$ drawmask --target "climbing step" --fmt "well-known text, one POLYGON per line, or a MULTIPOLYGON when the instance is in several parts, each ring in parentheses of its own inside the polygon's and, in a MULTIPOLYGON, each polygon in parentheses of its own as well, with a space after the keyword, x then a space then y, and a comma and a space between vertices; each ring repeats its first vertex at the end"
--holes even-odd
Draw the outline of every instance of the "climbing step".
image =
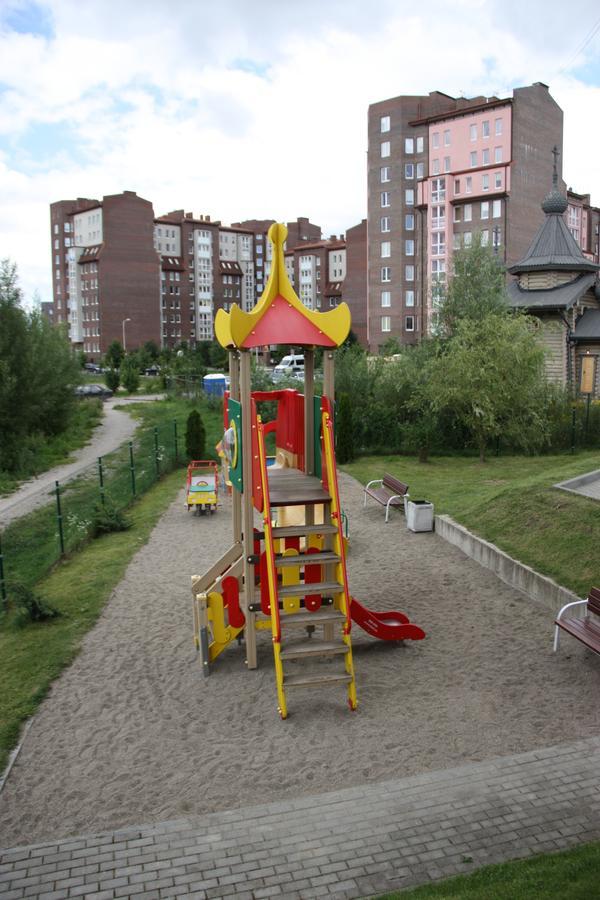
POLYGON ((280 598, 285 596, 300 597, 315 594, 337 594, 343 591, 343 586, 337 582, 331 582, 307 583, 302 582, 278 587, 278 593, 280 598))
POLYGON ((303 536, 311 534, 336 534, 338 530, 337 526, 329 524, 306 524, 295 526, 276 526, 272 528, 272 534, 274 539, 282 538, 303 536))
POLYGON ((317 673, 288 676, 284 675, 284 684, 285 688, 292 687, 314 687, 324 685, 336 685, 340 683, 350 683, 352 680, 352 675, 344 672, 339 674, 329 673, 317 673))
POLYGON ((295 659, 302 659, 310 657, 342 655, 348 651, 347 645, 342 642, 328 642, 312 639, 305 642, 289 645, 281 650, 280 657, 282 660, 295 659))
POLYGON ((323 551, 309 554, 302 554, 286 556, 275 556, 275 563, 276 567, 298 566, 318 564, 334 564, 340 562, 340 558, 336 553, 323 551))
POLYGON ((281 626, 304 627, 310 625, 329 624, 327 623, 342 624, 345 620, 345 616, 337 610, 328 607, 314 612, 304 611, 291 614, 285 614, 280 617, 281 626))

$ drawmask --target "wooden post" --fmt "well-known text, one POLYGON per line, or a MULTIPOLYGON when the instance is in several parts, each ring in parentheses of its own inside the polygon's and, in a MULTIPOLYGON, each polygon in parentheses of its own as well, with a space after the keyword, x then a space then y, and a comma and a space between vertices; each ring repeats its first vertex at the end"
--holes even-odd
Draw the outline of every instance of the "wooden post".
POLYGON ((249 669, 257 668, 255 616, 249 609, 254 600, 255 566, 248 560, 254 555, 254 517, 252 497, 252 428, 257 424, 251 421, 251 362, 249 350, 241 350, 239 359, 240 375, 240 397, 242 417, 243 475, 242 524, 244 555, 244 611, 246 619, 246 626, 245 630, 247 665, 249 669))
MULTIPOLYGON (((234 488, 232 488, 232 516, 233 538, 234 543, 241 543, 242 539, 242 494, 234 488)), ((232 399, 239 401, 240 397, 240 377, 239 354, 235 351, 229 351, 230 395, 232 399)))

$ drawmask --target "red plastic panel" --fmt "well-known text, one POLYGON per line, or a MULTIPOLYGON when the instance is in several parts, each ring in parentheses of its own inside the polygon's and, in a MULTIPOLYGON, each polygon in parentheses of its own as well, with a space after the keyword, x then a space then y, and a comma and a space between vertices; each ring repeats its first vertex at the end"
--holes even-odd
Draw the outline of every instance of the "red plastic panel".
POLYGON ((259 566, 260 576, 260 585, 261 607, 262 611, 266 616, 270 615, 270 603, 268 578, 267 555, 265 550, 260 556, 260 562, 259 566))
POLYGON ((236 628, 242 628, 245 624, 245 617, 240 607, 239 600, 239 583, 237 578, 233 576, 229 576, 223 579, 222 586, 224 604, 228 610, 228 615, 229 625, 236 628))
MULTIPOLYGON (((257 511, 262 512, 263 508, 263 494, 261 480, 260 464, 258 446, 258 436, 256 420, 257 413, 256 406, 256 402, 253 398, 251 401, 251 428, 252 436, 251 443, 252 465, 252 492, 253 504, 257 511)), ((245 448, 243 452, 247 452, 245 448)))
POLYGON ((412 639, 410 640, 421 640, 426 636, 424 630, 410 621, 404 613, 397 611, 376 612, 365 607, 355 598, 351 598, 350 615, 354 622, 374 637, 388 641, 412 639))

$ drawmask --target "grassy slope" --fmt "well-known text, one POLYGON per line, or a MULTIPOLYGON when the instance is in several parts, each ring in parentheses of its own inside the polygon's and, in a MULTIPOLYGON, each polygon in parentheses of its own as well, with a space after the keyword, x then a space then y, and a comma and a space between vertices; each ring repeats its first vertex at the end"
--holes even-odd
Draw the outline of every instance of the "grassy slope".
POLYGON ((600 584, 600 503, 554 489, 552 484, 600 467, 600 452, 586 452, 575 455, 528 457, 495 457, 483 464, 471 458, 452 457, 432 459, 428 464, 420 464, 412 457, 399 456, 362 458, 343 468, 364 484, 389 472, 409 484, 411 498, 432 500, 437 513, 447 513, 471 530, 496 544, 508 553, 580 594, 586 594, 592 584, 600 584))
POLYGON ((31 442, 30 449, 24 453, 22 470, 16 475, 0 470, 0 496, 8 494, 17 489, 22 482, 59 464, 69 462, 73 451, 85 445, 90 439, 93 431, 102 418, 102 403, 97 400, 80 401, 75 408, 73 419, 68 429, 61 434, 51 438, 40 438, 31 442))
POLYGON ((16 742, 21 722, 33 713, 55 678, 75 657, 85 634, 93 626, 115 586, 119 583, 131 558, 147 540, 155 524, 184 482, 183 469, 178 469, 167 476, 145 494, 131 509, 128 514, 133 524, 131 530, 111 534, 92 541, 70 559, 59 565, 38 587, 38 591, 61 611, 61 617, 51 622, 29 626, 22 630, 0 629, 0 658, 2 662, 2 690, 0 694, 0 771, 5 766, 8 752, 16 742))
POLYGON ((406 891, 387 894, 379 900, 472 900, 590 900, 600 897, 600 844, 594 843, 556 854, 550 854, 529 859, 485 867, 469 875, 460 876, 432 885, 427 885, 406 891))

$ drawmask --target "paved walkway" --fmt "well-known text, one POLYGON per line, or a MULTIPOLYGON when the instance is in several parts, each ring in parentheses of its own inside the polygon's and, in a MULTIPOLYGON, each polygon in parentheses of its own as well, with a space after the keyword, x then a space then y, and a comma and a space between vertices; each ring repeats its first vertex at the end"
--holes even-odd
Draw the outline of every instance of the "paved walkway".
MULTIPOLYGON (((326 794, 111 832, 0 852, 0 895, 4 900, 25 897, 53 900, 76 897, 98 900, 129 897, 144 898, 307 898, 325 896, 357 898, 465 872, 485 864, 557 850, 600 837, 600 739, 596 738, 373 785, 354 787, 326 794)), ((341 760, 351 779, 352 760, 341 760)), ((222 778, 236 777, 225 765, 222 778)))
POLYGON ((579 494, 593 499, 600 500, 600 470, 594 470, 594 471, 560 483, 555 486, 567 491, 579 494))

